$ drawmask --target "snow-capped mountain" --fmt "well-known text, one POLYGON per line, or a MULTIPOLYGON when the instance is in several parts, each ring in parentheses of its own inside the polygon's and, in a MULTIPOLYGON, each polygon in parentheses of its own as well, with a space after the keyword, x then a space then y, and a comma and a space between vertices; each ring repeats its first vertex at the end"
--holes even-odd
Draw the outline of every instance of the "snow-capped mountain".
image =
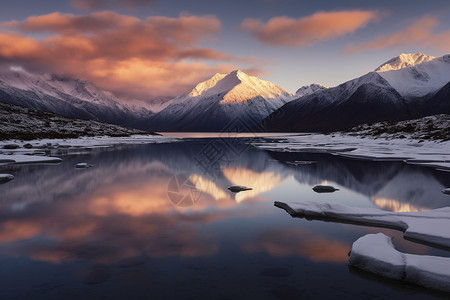
POLYGON ((262 123, 263 130, 272 131, 332 131, 344 129, 360 124, 376 122, 386 120, 400 120, 441 113, 450 113, 450 55, 436 58, 422 54, 403 54, 383 64, 374 71, 333 88, 321 89, 292 101, 286 104, 266 118, 262 123))
POLYGON ((430 61, 435 59, 437 57, 427 55, 422 53, 408 54, 403 54, 403 53, 395 57, 384 63, 375 69, 375 72, 383 72, 402 69, 407 67, 411 67, 424 62, 430 61))
POLYGON ((314 93, 317 91, 329 88, 330 87, 319 84, 313 84, 309 85, 303 86, 296 91, 295 96, 297 97, 301 97, 309 95, 314 93))
POLYGON ((88 119, 115 124, 132 126, 140 119, 148 116, 151 112, 147 109, 134 107, 129 107, 120 103, 118 99, 111 93, 100 89, 92 83, 85 81, 79 79, 48 74, 35 74, 20 70, 0 69, 0 101, 6 103, 27 107, 50 112, 67 117, 88 119))
POLYGON ((387 62, 375 70, 393 87, 405 98, 413 98, 422 97, 436 92, 450 82, 450 54, 437 58, 418 53, 419 54, 403 54, 387 62))
POLYGON ((164 131, 246 131, 250 130, 265 117, 292 99, 292 95, 270 82, 246 74, 238 69, 228 74, 217 74, 205 81, 200 83, 191 91, 172 100, 167 107, 152 117, 147 124, 149 130, 164 131))

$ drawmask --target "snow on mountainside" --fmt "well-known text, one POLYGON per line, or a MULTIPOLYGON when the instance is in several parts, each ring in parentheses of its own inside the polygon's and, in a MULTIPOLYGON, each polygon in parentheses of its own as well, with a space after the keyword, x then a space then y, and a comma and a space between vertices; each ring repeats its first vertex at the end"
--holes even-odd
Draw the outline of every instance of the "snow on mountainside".
POLYGON ((296 91, 295 96, 297 97, 301 97, 309 95, 314 93, 319 90, 321 90, 329 88, 330 87, 319 84, 310 84, 312 85, 303 86, 296 91))
POLYGON ((418 53, 419 54, 403 54, 385 63, 375 70, 395 89, 404 97, 409 98, 413 98, 422 97, 436 92, 450 82, 450 55, 445 55, 441 57, 437 58, 418 53))
POLYGON ((378 67, 374 72, 383 72, 393 70, 397 70, 405 68, 414 66, 423 62, 426 62, 434 59, 437 57, 427 55, 422 53, 408 54, 403 54, 403 53, 391 59, 378 67))
POLYGON ((165 131, 171 130, 176 131, 186 130, 195 131, 218 131, 227 130, 227 124, 238 119, 245 130, 249 130, 265 117, 292 99, 292 95, 273 83, 246 74, 238 69, 228 74, 216 74, 211 78, 199 84, 191 91, 172 100, 168 106, 149 120, 147 129, 165 131))
POLYGON ((13 70, 1 68, 0 71, 0 101, 2 102, 50 112, 67 117, 89 119, 122 125, 133 126, 140 118, 147 117, 151 112, 144 108, 124 105, 111 93, 100 89, 93 84, 89 82, 74 78, 47 74, 42 75, 30 73, 22 70, 13 70))

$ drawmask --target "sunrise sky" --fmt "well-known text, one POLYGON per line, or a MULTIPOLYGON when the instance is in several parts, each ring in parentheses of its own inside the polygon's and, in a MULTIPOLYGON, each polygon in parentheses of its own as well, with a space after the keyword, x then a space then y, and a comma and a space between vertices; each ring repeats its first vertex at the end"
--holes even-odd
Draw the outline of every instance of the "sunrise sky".
POLYGON ((4 67, 21 67, 31 72, 67 75, 89 80, 121 97, 147 101, 155 97, 166 96, 174 97, 191 89, 195 84, 212 76, 217 72, 224 73, 237 69, 273 82, 290 92, 295 92, 300 86, 315 83, 333 86, 375 69, 378 65, 399 54, 421 52, 435 56, 441 56, 450 52, 450 4, 447 0, 411 1, 374 1, 352 0, 343 1, 251 0, 247 1, 175 0, 39 0, 2 0, 0 6, 0 65, 4 67))

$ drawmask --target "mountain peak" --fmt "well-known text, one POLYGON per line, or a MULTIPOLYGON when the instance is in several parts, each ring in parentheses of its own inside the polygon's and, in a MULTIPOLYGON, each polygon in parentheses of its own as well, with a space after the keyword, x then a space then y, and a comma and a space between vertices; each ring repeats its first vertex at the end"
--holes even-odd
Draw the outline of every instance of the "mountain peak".
POLYGON ((222 74, 218 73, 209 79, 198 84, 188 95, 189 97, 206 96, 216 94, 227 93, 240 84, 244 82, 250 85, 256 84, 263 81, 258 78, 253 76, 248 75, 240 70, 237 69, 227 74, 222 74))
POLYGON ((384 72, 393 70, 397 70, 405 68, 410 67, 435 59, 437 57, 427 55, 422 53, 417 53, 407 54, 403 53, 391 59, 378 67, 374 72, 384 72))
POLYGON ((330 87, 319 84, 313 83, 315 84, 312 84, 300 87, 297 91, 296 90, 295 96, 300 97, 306 96, 316 92, 316 91, 326 89, 330 87))

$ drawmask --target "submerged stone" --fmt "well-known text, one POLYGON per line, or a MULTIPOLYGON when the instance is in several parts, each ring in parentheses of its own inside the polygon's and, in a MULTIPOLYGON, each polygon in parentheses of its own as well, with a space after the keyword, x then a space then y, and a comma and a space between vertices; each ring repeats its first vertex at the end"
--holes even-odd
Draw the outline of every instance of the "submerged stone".
POLYGON ((3 149, 7 149, 11 150, 12 149, 16 149, 20 148, 20 146, 16 144, 7 144, 3 146, 3 149))
POLYGON ((9 174, 0 174, 0 184, 6 183, 14 179, 15 177, 13 175, 9 174))
POLYGON ((317 185, 312 188, 315 192, 320 193, 331 193, 336 191, 340 189, 338 189, 332 186, 326 185, 317 185))
POLYGON ((237 193, 243 191, 251 190, 253 189, 245 186, 236 185, 228 187, 228 191, 229 190, 232 192, 237 193))

